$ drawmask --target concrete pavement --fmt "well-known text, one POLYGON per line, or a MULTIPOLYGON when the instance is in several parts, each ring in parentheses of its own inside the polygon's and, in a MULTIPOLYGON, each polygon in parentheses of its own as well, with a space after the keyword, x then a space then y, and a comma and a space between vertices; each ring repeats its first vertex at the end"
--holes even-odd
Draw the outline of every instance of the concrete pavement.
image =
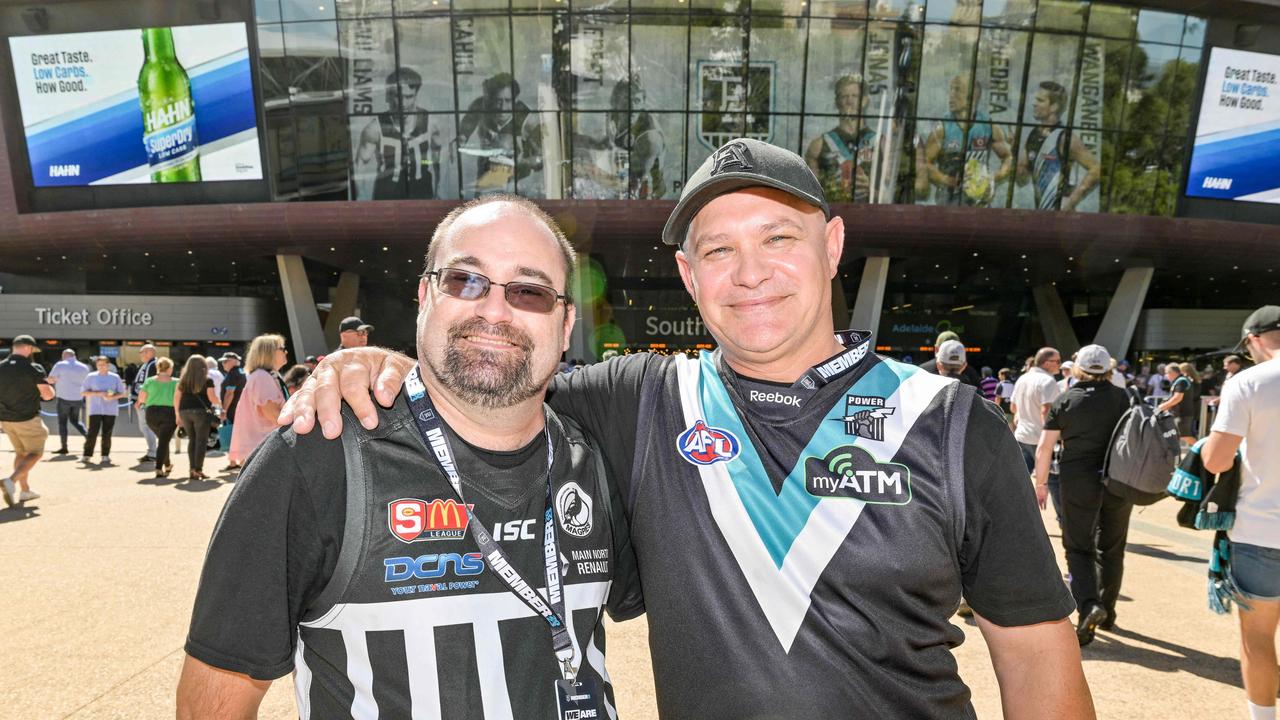
MULTIPOLYGON (((149 466, 132 467, 145 446, 137 436, 119 438, 113 454, 118 466, 85 468, 70 455, 40 463, 32 474, 32 487, 44 497, 15 509, 0 508, 0 607, 6 608, 7 627, 0 632, 0 661, 7 691, 0 699, 0 718, 164 718, 173 716, 173 692, 183 656, 182 647, 205 546, 235 477, 219 474, 209 481, 154 480, 149 466)), ((1205 564, 1210 535, 1176 528, 1174 501, 1168 500, 1134 514, 1126 579, 1116 632, 1104 633, 1084 651, 1086 670, 1100 718, 1247 718, 1239 676, 1235 618, 1212 615, 1205 604, 1205 564)), ((609 627, 609 667, 617 689, 620 717, 635 720, 656 718, 644 620, 609 627)), ((958 619, 968 639, 955 653, 981 718, 1000 718, 1000 701, 986 647, 973 623, 958 619)), ((261 711, 262 718, 294 718, 291 683, 287 678, 274 684, 261 711)), ((0 434, 0 468, 10 469, 14 455, 7 438, 0 434)), ((226 461, 218 454, 206 461, 206 472, 216 472, 226 461)), ((175 458, 175 477, 185 477, 187 462, 181 454, 175 458)), ((1052 518, 1046 516, 1055 547, 1059 547, 1052 518)), ((56 432, 48 449, 56 448, 56 432)))

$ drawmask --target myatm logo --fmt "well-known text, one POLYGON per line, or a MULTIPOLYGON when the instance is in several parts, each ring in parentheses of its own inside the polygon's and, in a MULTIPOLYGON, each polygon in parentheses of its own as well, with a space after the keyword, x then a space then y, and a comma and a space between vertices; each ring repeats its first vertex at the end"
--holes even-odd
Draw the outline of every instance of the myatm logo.
POLYGON ((464 537, 469 518, 469 512, 473 505, 464 505, 452 499, 436 499, 429 501, 410 498, 402 498, 388 503, 388 515, 389 529, 396 538, 407 543, 432 540, 459 539, 464 537))

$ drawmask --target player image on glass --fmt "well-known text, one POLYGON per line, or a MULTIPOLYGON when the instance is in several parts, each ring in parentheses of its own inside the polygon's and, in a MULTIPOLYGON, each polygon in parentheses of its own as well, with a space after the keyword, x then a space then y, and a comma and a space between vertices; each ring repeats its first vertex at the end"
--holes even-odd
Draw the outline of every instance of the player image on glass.
POLYGON ((545 314, 551 312, 559 301, 566 300, 566 295, 557 293, 553 288, 535 283, 521 282, 495 283, 482 274, 454 268, 446 268, 426 273, 428 277, 435 276, 435 285, 442 292, 452 297, 467 300, 481 300, 487 296, 492 286, 502 286, 507 303, 517 310, 545 314))

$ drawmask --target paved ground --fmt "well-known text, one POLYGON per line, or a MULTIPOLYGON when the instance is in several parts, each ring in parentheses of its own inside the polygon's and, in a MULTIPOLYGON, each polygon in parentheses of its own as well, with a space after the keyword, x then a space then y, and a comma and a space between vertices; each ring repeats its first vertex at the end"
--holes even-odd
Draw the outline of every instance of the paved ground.
MULTIPOLYGON (((213 525, 234 480, 229 475, 202 482, 151 480, 149 469, 129 467, 144 447, 137 437, 120 438, 113 453, 120 466, 86 469, 70 457, 41 463, 33 474, 33 487, 45 497, 16 509, 0 509, 0 607, 6 608, 7 627, 0 635, 0 659, 6 692, 0 702, 0 718, 162 718, 173 716, 172 696, 182 657, 182 645, 204 550, 213 525)), ((1177 529, 1171 500, 1134 515, 1125 589, 1117 629, 1085 649, 1085 667, 1101 718, 1246 718, 1237 665, 1235 618, 1214 616, 1206 609, 1204 571, 1208 535, 1177 529)), ((620 716, 633 720, 656 718, 643 619, 609 628, 609 666, 617 687, 620 716)), ((975 627, 965 624, 968 641, 955 652, 981 718, 1000 718, 999 699, 986 649, 975 627)), ((260 714, 265 718, 294 717, 290 681, 275 684, 260 714)), ((0 434, 0 469, 12 467, 11 444, 0 434)), ((206 471, 219 469, 226 461, 218 455, 207 462, 206 471)), ((177 459, 175 475, 186 472, 186 458, 177 459)))

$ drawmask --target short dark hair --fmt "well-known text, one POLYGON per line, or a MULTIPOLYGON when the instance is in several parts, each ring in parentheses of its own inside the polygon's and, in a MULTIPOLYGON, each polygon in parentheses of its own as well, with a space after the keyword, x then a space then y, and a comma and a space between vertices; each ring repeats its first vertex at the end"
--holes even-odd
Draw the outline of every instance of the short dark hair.
POLYGON ((523 197, 507 194, 490 194, 467 202, 457 207, 445 216, 437 226, 430 240, 426 254, 424 274, 436 270, 435 263, 439 245, 449 232, 460 216, 473 209, 497 203, 504 203, 543 224, 552 234, 562 255, 565 270, 566 286, 563 290, 568 305, 573 303, 570 290, 573 284, 578 268, 576 251, 554 219, 541 208, 531 201, 523 197))
POLYGON ((1065 87, 1059 83, 1054 81, 1045 81, 1040 83, 1039 88, 1046 91, 1050 103, 1057 106, 1059 115, 1065 112, 1067 108, 1067 92, 1065 87))

